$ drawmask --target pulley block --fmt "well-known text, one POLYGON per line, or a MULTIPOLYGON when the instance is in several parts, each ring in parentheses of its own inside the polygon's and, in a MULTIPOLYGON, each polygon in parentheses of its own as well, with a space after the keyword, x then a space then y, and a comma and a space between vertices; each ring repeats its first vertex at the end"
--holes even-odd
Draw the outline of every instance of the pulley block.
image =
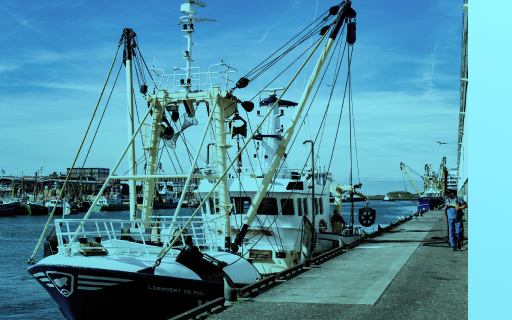
MULTIPOLYGON (((237 114, 233 117, 233 121, 238 120, 240 120, 244 123, 239 127, 233 126, 232 131, 232 137, 234 137, 239 134, 243 136, 243 137, 247 137, 247 122, 237 114)), ((232 123, 231 121, 229 125, 230 127, 231 130, 232 123)))
POLYGON ((243 88, 247 87, 247 86, 249 83, 249 79, 248 79, 244 77, 240 78, 236 84, 236 88, 242 89, 243 88))
POLYGON ((364 207, 359 209, 359 218, 358 218, 361 225, 365 227, 369 227, 373 225, 375 221, 376 217, 376 210, 368 207, 364 207))
POLYGON ((172 111, 171 118, 171 119, 173 122, 177 122, 179 119, 179 112, 177 111, 172 111))
POLYGON ((351 45, 355 43, 356 39, 356 23, 354 22, 349 22, 347 28, 347 42, 351 45))

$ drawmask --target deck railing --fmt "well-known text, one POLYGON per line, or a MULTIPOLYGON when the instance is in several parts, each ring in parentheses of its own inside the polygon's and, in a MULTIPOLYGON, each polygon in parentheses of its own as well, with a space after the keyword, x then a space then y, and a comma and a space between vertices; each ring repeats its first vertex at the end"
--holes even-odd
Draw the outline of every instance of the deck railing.
MULTIPOLYGON (((172 217, 150 217, 150 221, 134 220, 106 219, 56 219, 55 223, 58 246, 58 253, 67 256, 92 248, 80 246, 80 238, 85 238, 89 241, 96 241, 101 236, 101 247, 91 247, 98 252, 106 248, 109 253, 121 254, 139 254, 145 256, 153 256, 159 253, 163 246, 168 246, 174 238, 174 233, 184 227, 189 217, 178 218, 171 231, 172 217), (77 233, 80 223, 84 223, 84 227, 77 233), (75 235, 77 236, 74 243, 70 243, 75 235)), ((173 246, 174 249, 181 249, 187 244, 196 245, 208 251, 216 251, 219 246, 217 242, 215 221, 206 221, 201 218, 194 218, 180 238, 173 246)), ((177 254, 178 250, 169 250, 170 257, 177 254)))
POLYGON ((222 62, 221 63, 210 66, 207 72, 201 72, 200 67, 190 67, 191 75, 190 83, 187 83, 187 68, 174 68, 173 73, 167 74, 162 69, 152 68, 151 70, 153 77, 153 84, 160 90, 165 90, 169 92, 177 92, 190 87, 190 91, 205 91, 214 86, 218 86, 227 91, 229 85, 235 83, 229 79, 229 74, 235 72, 237 70, 222 62), (181 80, 185 81, 182 84, 181 80))

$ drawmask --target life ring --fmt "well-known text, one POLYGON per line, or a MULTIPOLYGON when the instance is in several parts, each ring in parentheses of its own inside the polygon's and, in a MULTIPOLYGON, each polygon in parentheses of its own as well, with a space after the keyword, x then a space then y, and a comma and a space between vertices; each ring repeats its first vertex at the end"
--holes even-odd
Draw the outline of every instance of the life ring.
POLYGON ((326 224, 325 220, 321 219, 319 223, 319 231, 320 233, 324 233, 327 229, 327 222, 326 224))

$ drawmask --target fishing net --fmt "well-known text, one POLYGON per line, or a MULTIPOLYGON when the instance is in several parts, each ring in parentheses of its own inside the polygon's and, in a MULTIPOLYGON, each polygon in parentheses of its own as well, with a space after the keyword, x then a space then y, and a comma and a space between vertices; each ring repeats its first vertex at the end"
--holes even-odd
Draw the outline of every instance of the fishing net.
POLYGON ((188 116, 186 113, 184 116, 183 123, 181 127, 181 130, 171 135, 164 135, 162 138, 164 142, 165 145, 170 148, 175 149, 177 141, 181 133, 189 127, 197 125, 198 123, 197 119, 194 117, 188 116))

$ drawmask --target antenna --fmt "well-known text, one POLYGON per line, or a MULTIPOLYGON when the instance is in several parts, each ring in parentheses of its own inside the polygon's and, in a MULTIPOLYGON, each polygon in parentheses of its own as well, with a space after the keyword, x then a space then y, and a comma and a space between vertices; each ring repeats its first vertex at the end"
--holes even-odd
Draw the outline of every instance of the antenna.
POLYGON ((184 58, 187 62, 186 73, 186 79, 180 79, 180 86, 185 88, 190 93, 191 81, 192 76, 191 74, 192 62, 196 60, 192 60, 192 46, 196 44, 192 42, 194 30, 194 24, 204 21, 210 21, 214 22, 217 20, 196 17, 195 4, 202 8, 203 8, 207 5, 203 2, 198 0, 186 0, 188 2, 181 5, 181 12, 187 15, 180 17, 179 25, 183 24, 182 32, 185 33, 184 37, 188 38, 188 44, 187 49, 184 53, 184 58))
POLYGON ((275 95, 276 93, 276 91, 280 91, 286 89, 284 88, 267 88, 269 89, 265 89, 261 91, 267 91, 269 92, 269 96, 275 95))

